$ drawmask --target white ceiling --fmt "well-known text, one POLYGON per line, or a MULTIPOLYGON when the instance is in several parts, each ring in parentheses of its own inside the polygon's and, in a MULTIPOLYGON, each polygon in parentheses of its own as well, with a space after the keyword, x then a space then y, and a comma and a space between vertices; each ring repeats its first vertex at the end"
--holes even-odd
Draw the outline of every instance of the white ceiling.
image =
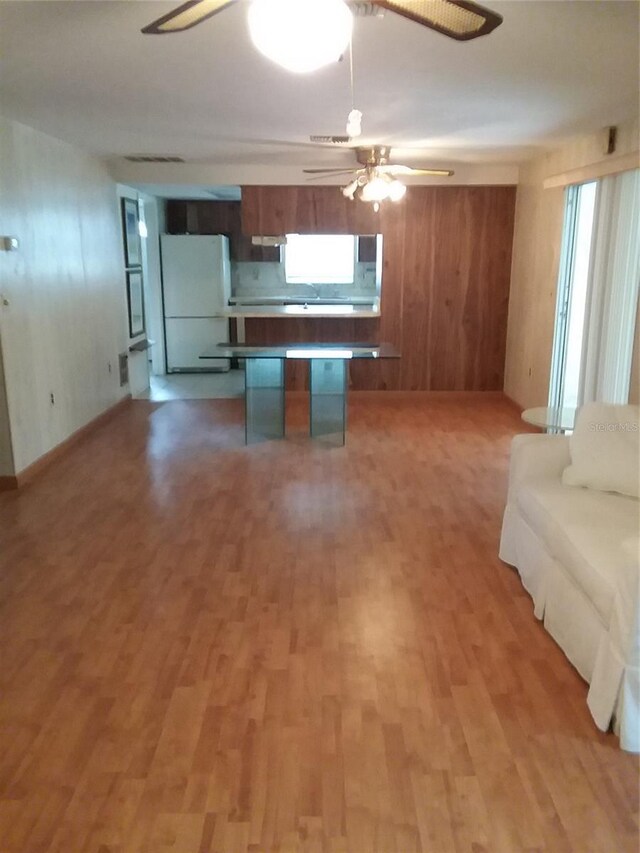
MULTIPOLYGON (((139 28, 180 3, 149 0, 85 0, 30 2, 0 2, 0 109, 4 114, 103 156, 147 153, 179 155, 189 161, 240 166, 264 164, 271 167, 351 164, 351 152, 307 145, 309 133, 343 133, 350 102, 347 60, 306 76, 287 73, 258 54, 249 41, 246 26, 247 0, 243 0, 192 30, 171 36, 143 36, 139 28)), ((633 0, 550 0, 483 1, 504 16, 504 22, 493 34, 462 44, 387 12, 384 18, 357 18, 354 33, 356 104, 363 112, 363 141, 393 144, 396 158, 407 162, 508 164, 518 162, 570 135, 629 120, 638 110, 639 4, 633 0)))

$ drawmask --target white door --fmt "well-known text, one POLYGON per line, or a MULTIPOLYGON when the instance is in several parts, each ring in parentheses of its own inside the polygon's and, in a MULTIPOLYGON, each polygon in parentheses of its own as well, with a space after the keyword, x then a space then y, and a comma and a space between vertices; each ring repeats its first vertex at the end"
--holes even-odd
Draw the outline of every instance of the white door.
POLYGON ((225 295, 228 291, 228 239, 220 236, 162 235, 161 241, 162 253, 162 270, 165 317, 203 317, 220 316, 226 307, 225 295))
POLYGON ((166 318, 165 323, 166 346, 167 352, 167 368, 168 372, 179 370, 212 370, 225 371, 229 370, 229 360, 224 358, 213 360, 201 360, 200 355, 213 348, 220 342, 226 342, 228 338, 228 321, 224 319, 198 318, 193 319, 173 318, 166 318))

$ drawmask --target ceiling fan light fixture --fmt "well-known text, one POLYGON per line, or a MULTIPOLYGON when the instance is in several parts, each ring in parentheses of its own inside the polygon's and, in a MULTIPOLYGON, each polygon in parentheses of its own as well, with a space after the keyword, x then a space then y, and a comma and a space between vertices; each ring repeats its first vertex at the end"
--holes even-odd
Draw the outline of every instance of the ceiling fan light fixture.
POLYGON ((347 198, 354 201, 356 191, 359 187, 359 183, 358 178, 356 178, 353 180, 342 189, 342 194, 347 198))
POLYGON ((399 202, 404 198, 407 188, 405 184, 394 178, 388 185, 388 198, 393 202, 399 202))
POLYGON ((389 183, 382 178, 376 175, 363 186, 360 191, 360 197, 362 201, 369 202, 378 203, 389 197, 389 183))
POLYGON ((299 73, 308 73, 338 60, 348 45, 353 25, 353 17, 343 0, 253 0, 248 13, 249 30, 253 43, 261 53, 287 70, 299 73))

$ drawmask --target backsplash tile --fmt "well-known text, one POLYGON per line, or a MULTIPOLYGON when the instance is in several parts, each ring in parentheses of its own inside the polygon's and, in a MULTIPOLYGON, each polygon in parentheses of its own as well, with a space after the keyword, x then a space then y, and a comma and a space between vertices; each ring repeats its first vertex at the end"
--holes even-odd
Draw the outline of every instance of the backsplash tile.
MULTIPOLYGON (((284 265, 276 262, 231 262, 231 289, 233 297, 264 297, 285 294, 291 297, 308 295, 312 291, 307 285, 287 284, 284 278, 284 265)), ((354 284, 324 284, 316 286, 317 291, 321 298, 329 298, 349 296, 370 296, 374 298, 378 295, 376 289, 376 263, 357 263, 354 284)))

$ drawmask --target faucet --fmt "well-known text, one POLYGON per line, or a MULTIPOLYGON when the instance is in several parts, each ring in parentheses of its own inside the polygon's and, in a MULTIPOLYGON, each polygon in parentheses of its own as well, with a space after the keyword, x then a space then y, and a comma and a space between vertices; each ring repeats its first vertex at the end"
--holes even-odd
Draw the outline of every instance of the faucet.
POLYGON ((318 300, 320 299, 320 295, 319 290, 317 286, 311 283, 301 283, 302 285, 303 286, 311 288, 314 294, 314 298, 318 300))

